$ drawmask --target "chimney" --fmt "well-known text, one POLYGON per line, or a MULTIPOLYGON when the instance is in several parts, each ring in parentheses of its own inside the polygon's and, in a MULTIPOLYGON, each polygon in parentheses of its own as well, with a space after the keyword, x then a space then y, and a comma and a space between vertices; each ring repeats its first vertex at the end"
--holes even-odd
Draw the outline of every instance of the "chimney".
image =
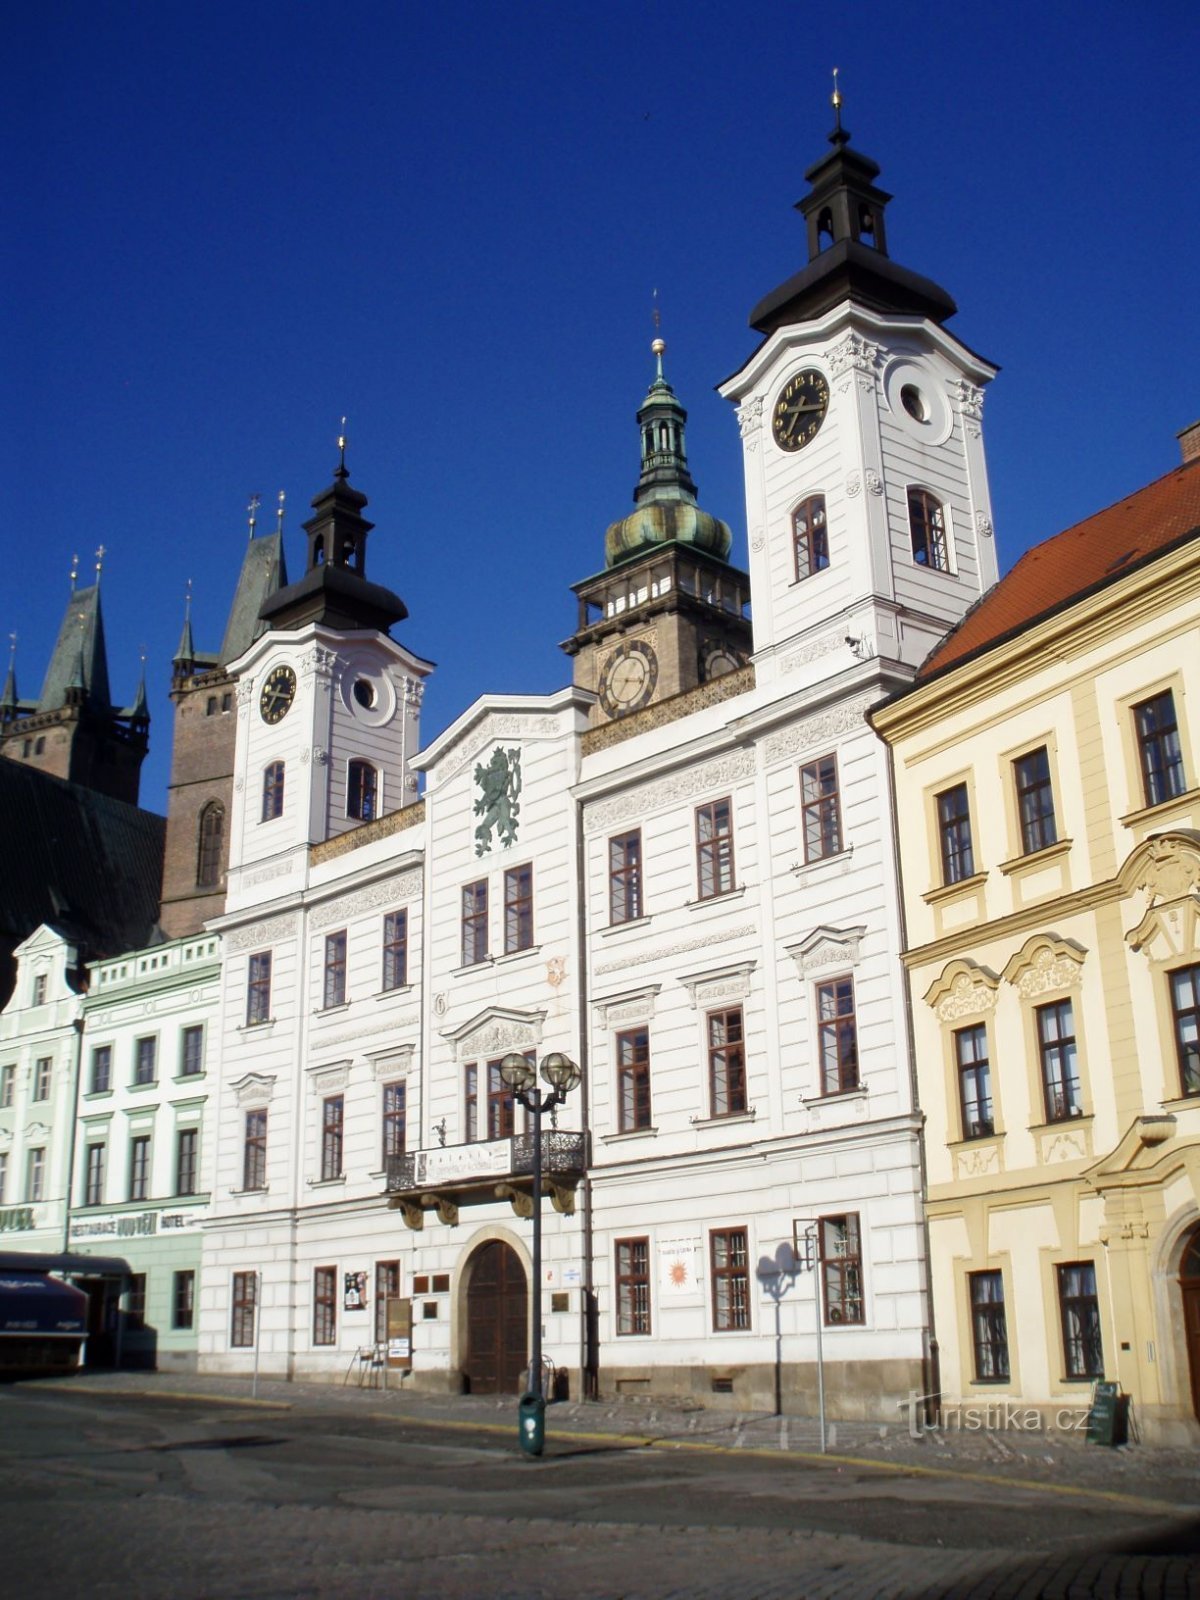
POLYGON ((1200 420, 1179 432, 1177 436, 1180 442, 1182 462, 1186 464, 1200 457, 1200 420))

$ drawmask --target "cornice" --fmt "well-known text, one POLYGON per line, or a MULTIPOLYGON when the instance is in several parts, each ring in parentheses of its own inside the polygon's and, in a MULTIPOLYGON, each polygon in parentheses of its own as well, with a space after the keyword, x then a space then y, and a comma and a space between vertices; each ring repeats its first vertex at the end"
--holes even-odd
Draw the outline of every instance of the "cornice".
POLYGON ((1044 930, 1049 923, 1067 916, 1088 911, 1126 897, 1118 879, 1109 879, 1102 883, 1054 900, 1042 901, 1004 917, 969 924, 940 939, 904 952, 901 959, 908 970, 930 963, 942 963, 965 951, 977 949, 982 943, 996 939, 1003 939, 1032 930, 1044 930))

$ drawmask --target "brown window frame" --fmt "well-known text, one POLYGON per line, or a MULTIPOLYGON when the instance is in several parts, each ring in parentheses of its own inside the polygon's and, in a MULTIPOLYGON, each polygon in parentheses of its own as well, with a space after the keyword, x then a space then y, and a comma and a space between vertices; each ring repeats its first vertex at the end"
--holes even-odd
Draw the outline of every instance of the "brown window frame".
POLYGON ((735 886, 735 870, 732 799, 728 796, 697 807, 695 813, 697 880, 697 891, 699 900, 712 899, 731 892, 735 886), (711 831, 705 835, 706 824, 711 831))
POLYGON ((267 1107, 254 1107, 245 1112, 243 1147, 243 1192, 258 1192, 267 1189, 267 1145, 269 1118, 267 1107))
POLYGON ((347 817, 364 822, 375 820, 378 814, 379 772, 375 764, 357 757, 348 763, 347 774, 347 817))
POLYGON ((1056 1283, 1061 1328, 1065 1378, 1069 1381, 1087 1382, 1104 1379, 1103 1337, 1094 1261, 1056 1264, 1056 1283))
POLYGON ((615 1299, 616 1332, 618 1336, 646 1336, 652 1333, 652 1321, 649 1238, 645 1237, 617 1238, 614 1243, 615 1299))
POLYGON ((196 887, 201 889, 218 887, 222 878, 221 865, 225 831, 225 809, 221 801, 211 800, 201 808, 197 824, 196 887))
POLYGON ((1168 975, 1173 1032, 1182 1098, 1200 1095, 1200 963, 1169 970, 1168 975), (1191 1004, 1181 1004, 1185 997, 1181 992, 1182 983, 1187 984, 1191 1004))
POLYGON ((818 1230, 819 1249, 822 1272, 822 1301, 823 1320, 826 1326, 865 1325, 865 1293, 862 1264, 861 1234, 859 1213, 848 1213, 820 1216, 818 1230), (830 1230, 842 1229, 843 1249, 838 1249, 836 1235, 831 1235, 830 1230))
POLYGON ((465 967, 480 964, 488 960, 488 880, 484 878, 462 886, 461 894, 461 965, 465 967))
POLYGON ((610 926, 640 920, 643 915, 642 890, 642 838, 640 828, 608 839, 609 908, 610 926))
POLYGON ((1048 747, 1041 746, 1027 752, 1013 762, 1013 779, 1023 855, 1034 854, 1058 842, 1053 786, 1048 747))
POLYGON ((382 1085, 382 1158, 385 1171, 389 1159, 404 1155, 406 1147, 406 1119, 407 1109, 406 1080, 400 1079, 382 1085))
POLYGON ((230 1348, 253 1348, 257 1338, 258 1287, 258 1274, 255 1270, 232 1273, 230 1340, 230 1348))
POLYGON ((990 1047, 986 1023, 979 1022, 954 1030, 953 1039, 963 1140, 992 1137, 996 1131, 990 1068, 990 1047))
POLYGON ((194 1127, 177 1129, 175 1160, 175 1195, 180 1196, 196 1195, 198 1182, 199 1129, 194 1127))
POLYGON ((385 914, 383 928, 383 957, 382 990, 386 992, 408 986, 407 966, 408 946, 407 908, 385 914))
POLYGON ((261 819, 263 823, 280 818, 283 813, 285 785, 285 762, 275 761, 268 764, 263 773, 261 819))
POLYGON ((975 875, 975 868, 969 792, 967 784, 964 782, 952 785, 935 796, 940 858, 944 885, 949 886, 966 880, 975 875))
POLYGON ((183 1027, 180 1036, 180 1056, 179 1077, 200 1076, 204 1070, 204 1024, 193 1024, 183 1027))
POLYGON ((853 975, 843 974, 815 985, 815 1012, 817 1020, 817 1039, 821 1078, 821 1095, 825 1097, 857 1091, 861 1085, 857 1032, 856 998, 853 975), (843 1005, 848 992, 848 1009, 843 1005), (831 1001, 833 1010, 825 1014, 831 1001))
POLYGON ((151 1164, 151 1135, 136 1135, 130 1139, 128 1201, 144 1201, 150 1198, 150 1192, 152 1171, 151 1164))
POLYGON ((1186 792, 1187 788, 1178 720, 1173 691, 1168 688, 1134 705, 1132 709, 1144 800, 1146 807, 1162 804, 1186 792))
POLYGON ((800 582, 828 568, 830 564, 826 502, 823 492, 809 496, 796 507, 791 518, 795 575, 796 581, 800 582))
POLYGON ((322 1008, 329 1010, 346 1004, 347 984, 347 932, 343 929, 326 935, 324 942, 322 1008))
POLYGON ((1046 1123, 1069 1121, 1083 1114, 1077 1041, 1072 1000, 1065 997, 1035 1008, 1035 1026, 1046 1123), (1052 1034, 1048 1031, 1052 1023, 1059 1030, 1052 1034))
POLYGON ((999 1268, 967 1273, 974 1381, 980 1383, 1000 1383, 1009 1381, 1011 1370, 1009 1352, 1003 1274, 999 1268))
POLYGON ((248 962, 246 1027, 259 1026, 271 1021, 272 952, 268 950, 252 953, 248 962))
POLYGON ((530 863, 504 870, 504 954, 513 954, 532 948, 534 943, 533 900, 533 865, 530 863))
POLYGON ((946 573, 951 571, 947 519, 944 506, 929 490, 914 486, 907 490, 907 502, 911 549, 914 562, 930 570, 946 573))
POLYGON ((92 1141, 87 1144, 85 1154, 84 1205, 89 1206, 101 1206, 104 1202, 104 1182, 107 1150, 105 1141, 92 1141))
POLYGON ((337 1269, 333 1266, 319 1266, 314 1269, 313 1282, 313 1309, 312 1342, 314 1347, 326 1347, 335 1346, 337 1342, 337 1269))
POLYGON ((710 1116, 716 1118, 744 1114, 747 1109, 747 1096, 743 1008, 738 1006, 708 1012, 705 1020, 709 1072, 710 1116), (725 1036, 716 1037, 722 1029, 725 1036))
POLYGON ((174 1271, 172 1281, 172 1320, 171 1325, 174 1330, 190 1330, 194 1329, 195 1313, 195 1286, 196 1274, 194 1269, 182 1269, 174 1271))
POLYGON ((342 1178, 344 1173, 345 1097, 341 1093, 323 1098, 322 1104, 320 1181, 327 1182, 342 1178))
POLYGON ((396 1259, 376 1261, 375 1266, 375 1305, 374 1336, 376 1344, 384 1344, 387 1340, 387 1300, 400 1297, 401 1277, 400 1261, 396 1259))
POLYGON ((712 1327, 714 1332, 750 1331, 752 1327, 748 1230, 745 1226, 710 1231, 710 1267, 712 1282, 712 1327), (728 1299, 721 1303, 727 1286, 728 1299))
POLYGON ((838 767, 836 755, 831 753, 814 759, 800 768, 800 784, 805 862, 809 863, 842 853, 843 848, 838 767))
POLYGON ((651 1066, 648 1026, 617 1032, 614 1042, 616 1067, 618 1114, 618 1128, 620 1132, 634 1132, 652 1127, 651 1066))

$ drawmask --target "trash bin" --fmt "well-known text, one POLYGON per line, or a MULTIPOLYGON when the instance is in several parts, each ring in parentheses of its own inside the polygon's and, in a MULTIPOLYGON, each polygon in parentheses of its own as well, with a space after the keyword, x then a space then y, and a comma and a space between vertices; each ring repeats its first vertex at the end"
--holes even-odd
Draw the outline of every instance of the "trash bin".
POLYGON ((541 1456, 543 1452, 545 1432, 545 1401, 542 1396, 528 1392, 521 1397, 518 1410, 519 1424, 519 1440, 522 1451, 531 1456, 541 1456))

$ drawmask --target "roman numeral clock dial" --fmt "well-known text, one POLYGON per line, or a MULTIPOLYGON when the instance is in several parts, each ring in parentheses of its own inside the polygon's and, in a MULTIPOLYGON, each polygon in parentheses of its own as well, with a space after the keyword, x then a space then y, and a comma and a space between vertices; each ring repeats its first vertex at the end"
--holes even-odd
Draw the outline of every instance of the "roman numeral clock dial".
POLYGON ((772 430, 776 444, 786 452, 800 451, 815 437, 825 418, 829 402, 829 387, 824 375, 815 369, 804 369, 789 380, 780 392, 774 404, 772 415, 772 430))

